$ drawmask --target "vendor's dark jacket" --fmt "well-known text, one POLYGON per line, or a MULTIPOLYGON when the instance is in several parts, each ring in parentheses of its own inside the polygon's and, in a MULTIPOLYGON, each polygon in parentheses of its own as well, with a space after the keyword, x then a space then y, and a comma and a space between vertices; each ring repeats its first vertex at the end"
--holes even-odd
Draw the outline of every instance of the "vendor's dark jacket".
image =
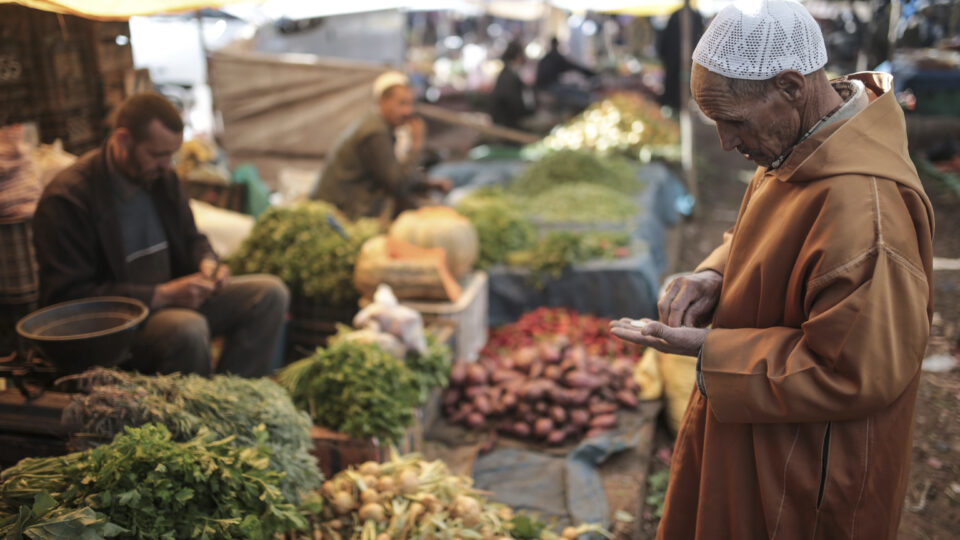
POLYGON ((394 149, 395 141, 394 130, 383 118, 378 111, 374 109, 365 114, 346 131, 335 145, 319 181, 310 194, 310 199, 323 200, 335 205, 351 220, 363 217, 390 217, 407 204, 412 190, 425 182, 425 178, 418 170, 419 154, 414 151, 402 162, 397 159, 394 149))
MULTIPOLYGON (((43 305, 81 298, 100 296, 120 296, 136 298, 149 305, 156 285, 127 283, 126 268, 122 235, 112 196, 111 180, 106 161, 107 144, 81 157, 74 165, 58 174, 45 189, 34 216, 34 244, 39 267, 40 299, 43 305)), ((187 199, 182 193, 177 176, 172 172, 152 184, 150 193, 167 237, 172 278, 176 278, 197 272, 202 258, 215 255, 206 237, 198 232, 187 199)))

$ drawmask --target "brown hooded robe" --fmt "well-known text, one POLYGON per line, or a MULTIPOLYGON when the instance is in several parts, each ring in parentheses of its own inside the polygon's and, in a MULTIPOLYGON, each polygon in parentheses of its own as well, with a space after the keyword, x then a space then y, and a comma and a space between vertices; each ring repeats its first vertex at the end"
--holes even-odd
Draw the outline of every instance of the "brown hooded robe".
POLYGON ((713 269, 723 275, 722 290, 711 330, 702 349, 702 371, 707 397, 694 390, 677 438, 665 508, 658 539, 895 539, 909 472, 914 407, 932 311, 932 210, 908 154, 903 114, 894 98, 890 76, 873 73, 851 75, 865 84, 872 103, 853 117, 825 128, 797 146, 779 170, 758 169, 745 194, 735 226, 697 270, 713 269))

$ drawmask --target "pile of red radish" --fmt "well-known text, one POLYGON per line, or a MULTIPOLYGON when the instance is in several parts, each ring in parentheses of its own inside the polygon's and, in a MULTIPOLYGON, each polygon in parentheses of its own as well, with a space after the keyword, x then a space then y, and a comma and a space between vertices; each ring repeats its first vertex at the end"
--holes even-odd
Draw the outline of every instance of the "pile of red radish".
POLYGON ((608 331, 608 320, 579 314, 570 310, 541 308, 523 316, 518 322, 495 330, 477 363, 456 363, 452 368, 449 387, 443 395, 444 411, 450 421, 474 428, 494 428, 507 435, 544 441, 553 445, 578 440, 585 434, 588 438, 616 427, 619 408, 636 408, 638 387, 633 377, 634 368, 642 349, 614 338, 608 331))

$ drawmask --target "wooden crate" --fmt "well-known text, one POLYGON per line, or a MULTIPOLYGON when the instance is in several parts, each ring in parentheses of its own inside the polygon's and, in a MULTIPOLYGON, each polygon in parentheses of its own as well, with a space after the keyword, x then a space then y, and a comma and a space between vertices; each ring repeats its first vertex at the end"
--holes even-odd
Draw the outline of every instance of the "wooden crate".
POLYGON ((217 207, 242 213, 246 202, 246 184, 234 184, 196 180, 189 180, 181 179, 181 186, 186 197, 202 201, 217 207))
POLYGON ((0 467, 6 468, 27 457, 43 457, 67 454, 68 429, 60 423, 62 411, 70 402, 70 394, 48 391, 33 400, 27 400, 15 387, 0 391, 0 467))

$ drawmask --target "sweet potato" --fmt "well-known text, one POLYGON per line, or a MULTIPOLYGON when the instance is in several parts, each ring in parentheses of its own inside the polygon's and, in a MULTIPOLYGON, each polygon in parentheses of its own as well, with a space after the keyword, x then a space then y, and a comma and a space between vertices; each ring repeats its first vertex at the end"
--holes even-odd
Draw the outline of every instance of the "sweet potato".
POLYGON ((604 415, 614 413, 618 410, 618 404, 605 401, 601 401, 590 405, 589 408, 591 415, 596 416, 604 415))
POLYGON ((454 362, 452 366, 449 379, 452 386, 458 386, 462 385, 466 382, 468 366, 468 362, 454 362))
POLYGON ((558 405, 554 405, 549 408, 549 414, 552 420, 557 424, 562 424, 567 421, 567 417, 568 417, 566 409, 558 405))
POLYGON ((529 401, 537 401, 542 399, 551 392, 555 385, 553 382, 545 379, 539 379, 535 380, 530 380, 526 382, 521 390, 522 397, 529 401))
POLYGON ((513 424, 512 429, 512 434, 522 437, 527 437, 531 434, 531 429, 530 425, 524 422, 517 421, 513 424))
POLYGON ((617 416, 614 412, 610 414, 604 414, 593 417, 590 421, 589 426, 592 428, 613 428, 616 424, 617 416))
POLYGON ((561 360, 562 349, 557 343, 544 341, 539 344, 539 352, 540 358, 543 362, 551 364, 559 363, 561 360))
POLYGON ((530 366, 530 369, 528 374, 530 379, 536 379, 541 377, 544 371, 545 366, 543 362, 539 360, 535 360, 530 366))
POLYGON ((589 439, 596 436, 603 434, 610 430, 606 428, 592 428, 586 432, 585 439, 589 439))
POLYGON ((546 442, 551 445, 557 446, 563 443, 567 436, 566 430, 554 430, 547 435, 546 442))
POLYGON ((636 408, 638 404, 638 398, 635 392, 625 389, 618 392, 616 396, 619 403, 626 407, 631 408, 636 408))
POLYGON ((451 387, 444 392, 442 400, 443 405, 447 406, 456 405, 460 400, 462 396, 460 390, 456 388, 451 387))
POLYGON ((487 384, 488 379, 488 372, 482 365, 475 363, 471 363, 467 369, 467 381, 472 384, 477 385, 487 384))
POLYGON ((526 376, 524 374, 514 370, 502 369, 497 369, 491 373, 490 379, 493 384, 498 384, 509 380, 522 379, 526 376))
POLYGON ((550 418, 542 417, 537 419, 534 425, 533 431, 535 436, 540 438, 544 438, 548 436, 554 427, 553 421, 550 418))
POLYGON ((463 395, 468 399, 472 399, 479 395, 488 393, 489 388, 486 384, 482 384, 480 385, 470 386, 466 387, 463 391, 463 395))
POLYGON ((515 393, 506 390, 500 400, 500 403, 504 411, 508 411, 516 407, 518 402, 518 399, 515 393))
POLYGON ((543 414, 548 413, 549 407, 546 401, 539 401, 534 403, 533 410, 538 413, 543 414))
POLYGON ((575 370, 566 373, 563 378, 563 382, 568 386, 574 388, 583 388, 594 389, 599 387, 603 384, 600 378, 582 370, 575 370))
POLYGON ((481 427, 485 423, 485 419, 484 415, 480 413, 475 411, 467 415, 465 421, 467 425, 471 428, 477 428, 481 427))
POLYGON ((473 400, 474 408, 477 412, 485 416, 491 413, 492 405, 490 400, 485 394, 481 394, 476 396, 473 400))
POLYGON ((563 373, 562 369, 557 365, 548 365, 544 368, 543 375, 544 378, 556 381, 560 381, 563 373))
POLYGON ((537 348, 528 346, 529 347, 523 347, 515 351, 512 356, 515 369, 525 372, 529 370, 530 365, 538 358, 539 352, 537 348))
POLYGON ((578 408, 576 409, 571 409, 569 412, 570 420, 572 425, 582 428, 588 426, 591 418, 590 414, 587 410, 578 408))

